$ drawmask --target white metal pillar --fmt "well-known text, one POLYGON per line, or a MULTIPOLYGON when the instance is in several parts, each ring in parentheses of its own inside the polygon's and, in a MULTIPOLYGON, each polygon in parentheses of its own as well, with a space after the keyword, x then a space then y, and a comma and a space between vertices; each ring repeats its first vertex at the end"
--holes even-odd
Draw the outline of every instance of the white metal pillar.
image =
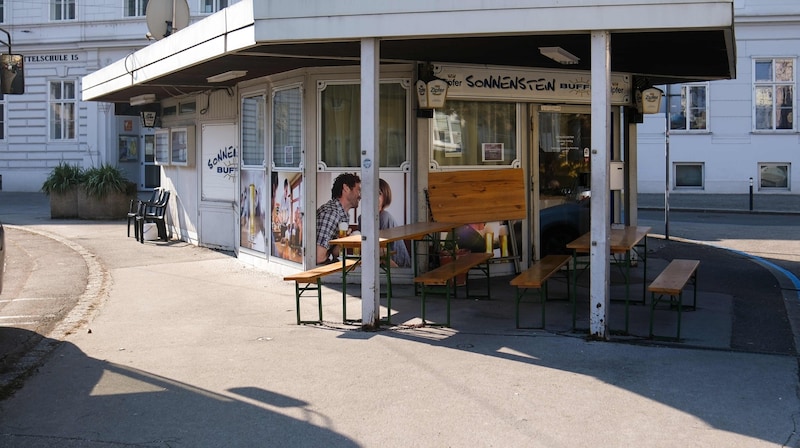
POLYGON ((362 327, 370 329, 379 327, 380 312, 379 250, 378 195, 379 164, 378 135, 380 62, 379 43, 378 38, 363 38, 361 42, 361 135, 361 172, 362 188, 361 211, 362 256, 361 271, 362 327))
POLYGON ((610 246, 609 238, 610 230, 610 209, 609 154, 611 121, 610 114, 610 31, 592 31, 591 36, 591 190, 592 195, 591 204, 590 295, 590 336, 597 339, 608 339, 609 296, 610 246))

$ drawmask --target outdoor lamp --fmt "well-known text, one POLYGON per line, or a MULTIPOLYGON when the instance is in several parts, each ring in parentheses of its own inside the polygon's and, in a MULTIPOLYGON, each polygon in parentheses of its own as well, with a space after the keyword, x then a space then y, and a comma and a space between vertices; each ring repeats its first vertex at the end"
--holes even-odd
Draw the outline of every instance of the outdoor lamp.
POLYGON ((652 87, 642 90, 638 99, 641 111, 644 114, 651 114, 658 113, 661 105, 661 100, 664 92, 657 88, 652 87))
POLYGON ((420 67, 421 75, 415 86, 416 90, 419 107, 421 109, 433 109, 443 107, 445 102, 448 85, 447 81, 436 77, 433 73, 432 66, 428 63, 420 67))

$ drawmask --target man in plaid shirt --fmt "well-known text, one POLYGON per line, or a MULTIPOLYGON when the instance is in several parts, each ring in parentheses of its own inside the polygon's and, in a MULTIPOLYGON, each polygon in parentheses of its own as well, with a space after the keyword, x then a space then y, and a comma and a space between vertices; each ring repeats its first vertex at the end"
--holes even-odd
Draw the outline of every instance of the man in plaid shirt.
POLYGON ((341 173, 334 181, 332 189, 332 199, 318 208, 316 214, 316 258, 317 264, 322 264, 336 259, 339 255, 339 248, 330 246, 330 240, 338 237, 338 227, 340 222, 350 222, 348 213, 350 209, 357 207, 361 197, 361 180, 356 174, 348 173, 341 173))

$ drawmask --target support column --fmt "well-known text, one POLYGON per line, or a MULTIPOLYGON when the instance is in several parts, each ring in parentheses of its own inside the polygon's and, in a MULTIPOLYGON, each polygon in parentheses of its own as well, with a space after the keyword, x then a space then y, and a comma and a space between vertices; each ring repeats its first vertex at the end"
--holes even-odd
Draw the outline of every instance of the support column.
POLYGON ((362 190, 361 209, 362 259, 361 267, 362 329, 373 329, 379 326, 380 312, 379 248, 378 239, 379 233, 378 208, 379 153, 378 149, 379 79, 380 57, 379 40, 375 38, 366 38, 361 40, 361 136, 361 170, 362 190))
POLYGON ((608 339, 609 296, 610 246, 609 238, 610 230, 610 190, 609 173, 610 169, 609 158, 610 136, 610 33, 606 31, 592 31, 591 36, 591 193, 591 227, 590 270, 590 337, 597 339, 608 339))

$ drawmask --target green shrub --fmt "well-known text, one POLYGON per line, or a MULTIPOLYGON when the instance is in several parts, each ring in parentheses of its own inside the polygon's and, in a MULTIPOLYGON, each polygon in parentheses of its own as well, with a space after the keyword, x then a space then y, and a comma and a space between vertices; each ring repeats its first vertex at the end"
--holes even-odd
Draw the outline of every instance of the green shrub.
POLYGON ((84 172, 82 185, 87 195, 100 198, 110 193, 115 192, 125 193, 130 191, 131 187, 131 183, 124 175, 120 169, 111 165, 105 164, 99 167, 95 167, 88 169, 84 172))
POLYGON ((63 161, 53 168, 53 169, 44 182, 41 189, 47 194, 56 193, 64 193, 76 187, 83 182, 84 174, 83 169, 76 165, 71 165, 63 161))

